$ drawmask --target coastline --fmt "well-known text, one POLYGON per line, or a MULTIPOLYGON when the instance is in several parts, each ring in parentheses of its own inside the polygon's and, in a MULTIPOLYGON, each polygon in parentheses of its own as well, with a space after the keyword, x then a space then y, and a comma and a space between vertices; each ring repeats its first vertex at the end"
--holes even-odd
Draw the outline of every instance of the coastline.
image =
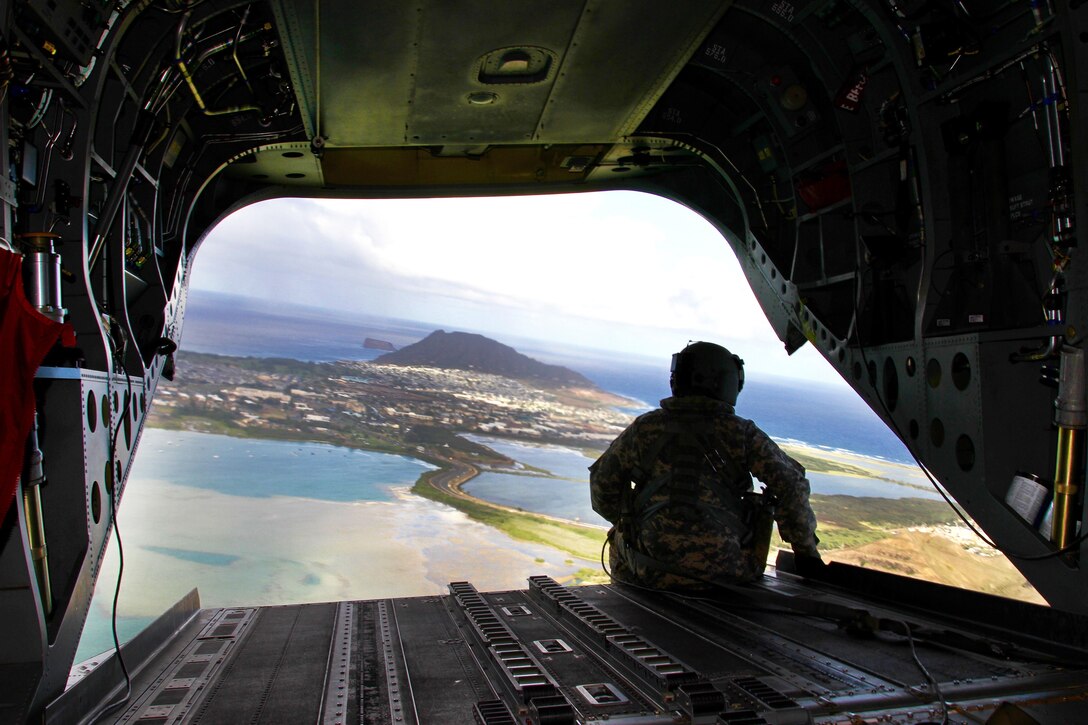
MULTIPOLYGON (((162 425, 153 415, 147 424, 155 428, 220 434, 240 438, 317 443, 411 457, 433 466, 433 470, 424 471, 410 488, 412 494, 446 505, 519 541, 546 545, 587 562, 599 562, 607 527, 528 511, 486 500, 467 493, 462 488, 481 472, 479 466, 443 453, 440 445, 397 446, 366 445, 358 441, 331 440, 320 436, 267 436, 254 434, 267 432, 231 426, 184 425, 184 421, 171 420, 175 425, 162 425)), ((912 484, 886 476, 862 464, 896 467, 905 471, 910 469, 904 464, 880 461, 846 451, 829 451, 791 441, 781 446, 813 472, 828 473, 861 479, 874 478, 910 488, 912 484)), ((821 537, 826 549, 836 549, 870 543, 890 535, 869 526, 862 532, 848 532, 820 516, 822 526, 821 537)), ((561 443, 508 437, 510 441, 526 445, 559 445, 588 454, 584 448, 561 443)), ((814 507, 828 497, 813 494, 814 507)))
POLYGON ((776 441, 781 449, 804 466, 809 473, 822 473, 853 478, 874 479, 922 491, 933 492, 933 487, 922 475, 919 469, 907 463, 880 459, 846 450, 830 450, 793 441, 776 441), (914 483, 903 478, 912 478, 926 483, 914 483))
MULTIPOLYGON (((967 531, 944 503, 917 497, 877 498, 844 494, 813 494, 811 500, 819 522, 819 533, 825 558, 910 576, 929 577, 931 581, 1042 603, 1041 597, 1027 586, 1007 560, 958 541, 967 531)), ((488 530, 506 538, 506 557, 492 553, 479 572, 486 578, 493 578, 496 589, 517 586, 501 576, 514 568, 551 568, 562 564, 554 576, 570 584, 606 583, 608 578, 599 565, 607 529, 601 526, 526 511, 477 498, 462 490, 482 469, 445 453, 454 452, 440 444, 411 446, 367 446, 336 440, 278 436, 270 439, 324 444, 415 458, 436 468, 423 472, 411 486, 403 486, 404 499, 424 499, 450 507, 449 515, 464 516, 464 523, 479 527, 472 536, 483 537, 488 530), (542 553, 518 557, 515 549, 534 548, 542 553)), ((879 475, 880 469, 902 472, 911 467, 846 451, 831 451, 789 442, 790 451, 820 461, 820 466, 844 476, 874 477, 910 488, 910 483, 879 475)), ((435 565, 414 563, 408 569, 437 569, 440 573, 427 573, 427 581, 435 582, 464 568, 464 561, 450 561, 445 540, 424 546, 426 555, 435 557, 435 565)), ((410 518, 399 520, 404 529, 424 539, 431 533, 410 518)), ((155 426, 151 427, 209 432, 201 426, 155 426)), ((386 533, 391 539, 410 545, 395 527, 386 533)), ((787 545, 775 536, 772 541, 772 552, 787 545)), ((543 441, 508 439, 520 443, 540 446, 543 441)), ((578 444, 566 448, 586 453, 578 444)), ((266 438, 262 436, 243 435, 236 438, 266 438)), ((215 430, 220 434, 231 435, 233 431, 215 430)))

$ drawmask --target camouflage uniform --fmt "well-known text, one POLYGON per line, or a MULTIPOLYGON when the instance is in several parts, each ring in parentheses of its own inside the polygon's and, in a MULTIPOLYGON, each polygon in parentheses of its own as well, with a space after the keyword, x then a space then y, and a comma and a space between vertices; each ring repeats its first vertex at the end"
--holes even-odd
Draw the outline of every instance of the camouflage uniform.
POLYGON ((707 581, 751 581, 763 575, 767 546, 751 534, 738 509, 738 500, 712 491, 710 477, 727 478, 729 489, 739 494, 752 490, 751 473, 756 475, 776 501, 774 515, 781 535, 799 554, 817 556, 816 521, 809 504, 809 486, 803 467, 787 455, 751 421, 735 415, 731 404, 696 395, 663 399, 660 408, 638 417, 590 468, 592 508, 612 523, 610 565, 614 578, 660 588, 705 589, 707 581), (666 482, 644 502, 641 512, 655 511, 636 526, 626 510, 646 482, 657 479, 666 482), (674 435, 678 429, 695 431, 701 443, 696 448, 691 445, 693 438, 674 435), (677 480, 676 471, 687 471, 687 482, 677 480), (718 464, 704 462, 709 448, 718 464), (698 580, 683 577, 676 572, 691 572, 698 580), (665 563, 668 572, 650 563, 665 563))

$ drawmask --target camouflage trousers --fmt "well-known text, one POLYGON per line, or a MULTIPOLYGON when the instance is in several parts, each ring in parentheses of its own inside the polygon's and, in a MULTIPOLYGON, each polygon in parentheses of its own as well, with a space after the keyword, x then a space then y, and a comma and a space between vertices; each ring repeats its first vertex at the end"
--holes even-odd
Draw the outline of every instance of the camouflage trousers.
POLYGON ((761 578, 766 565, 767 551, 765 547, 753 546, 742 546, 737 542, 713 535, 687 535, 673 547, 662 547, 659 542, 648 552, 643 541, 628 542, 618 528, 614 527, 609 532, 610 551, 609 562, 611 577, 617 581, 661 590, 694 592, 710 590, 719 583, 726 584, 752 582, 761 578))

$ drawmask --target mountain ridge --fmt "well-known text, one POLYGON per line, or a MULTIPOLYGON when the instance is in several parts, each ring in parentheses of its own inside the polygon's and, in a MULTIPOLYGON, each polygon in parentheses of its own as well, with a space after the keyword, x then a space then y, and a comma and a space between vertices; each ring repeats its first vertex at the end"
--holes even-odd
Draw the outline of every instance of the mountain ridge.
POLYGON ((457 369, 499 375, 520 380, 524 380, 553 387, 572 387, 597 389, 596 385, 583 375, 563 366, 546 364, 518 352, 514 348, 479 334, 453 331, 436 330, 420 341, 375 358, 373 362, 379 364, 419 365, 449 369, 457 369))

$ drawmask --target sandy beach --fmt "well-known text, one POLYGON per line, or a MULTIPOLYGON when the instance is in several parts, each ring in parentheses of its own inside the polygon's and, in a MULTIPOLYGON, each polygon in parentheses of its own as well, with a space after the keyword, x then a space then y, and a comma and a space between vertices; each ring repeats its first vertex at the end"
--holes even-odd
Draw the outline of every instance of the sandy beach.
MULTIPOLYGON (((396 501, 343 503, 284 497, 253 498, 228 495, 145 478, 127 489, 119 520, 126 557, 118 614, 128 617, 157 616, 194 586, 199 588, 204 607, 244 606, 441 594, 449 581, 468 579, 487 589, 520 588, 530 574, 542 573, 561 579, 584 565, 549 547, 519 542, 448 507, 412 495, 405 489, 396 491, 396 501)), ((96 591, 112 593, 117 561, 106 560, 96 591)))
POLYGON ((932 493, 934 489, 922 470, 915 464, 884 460, 844 450, 832 450, 792 441, 777 441, 784 451, 801 462, 811 472, 824 472, 847 477, 866 478, 890 482, 932 493))

